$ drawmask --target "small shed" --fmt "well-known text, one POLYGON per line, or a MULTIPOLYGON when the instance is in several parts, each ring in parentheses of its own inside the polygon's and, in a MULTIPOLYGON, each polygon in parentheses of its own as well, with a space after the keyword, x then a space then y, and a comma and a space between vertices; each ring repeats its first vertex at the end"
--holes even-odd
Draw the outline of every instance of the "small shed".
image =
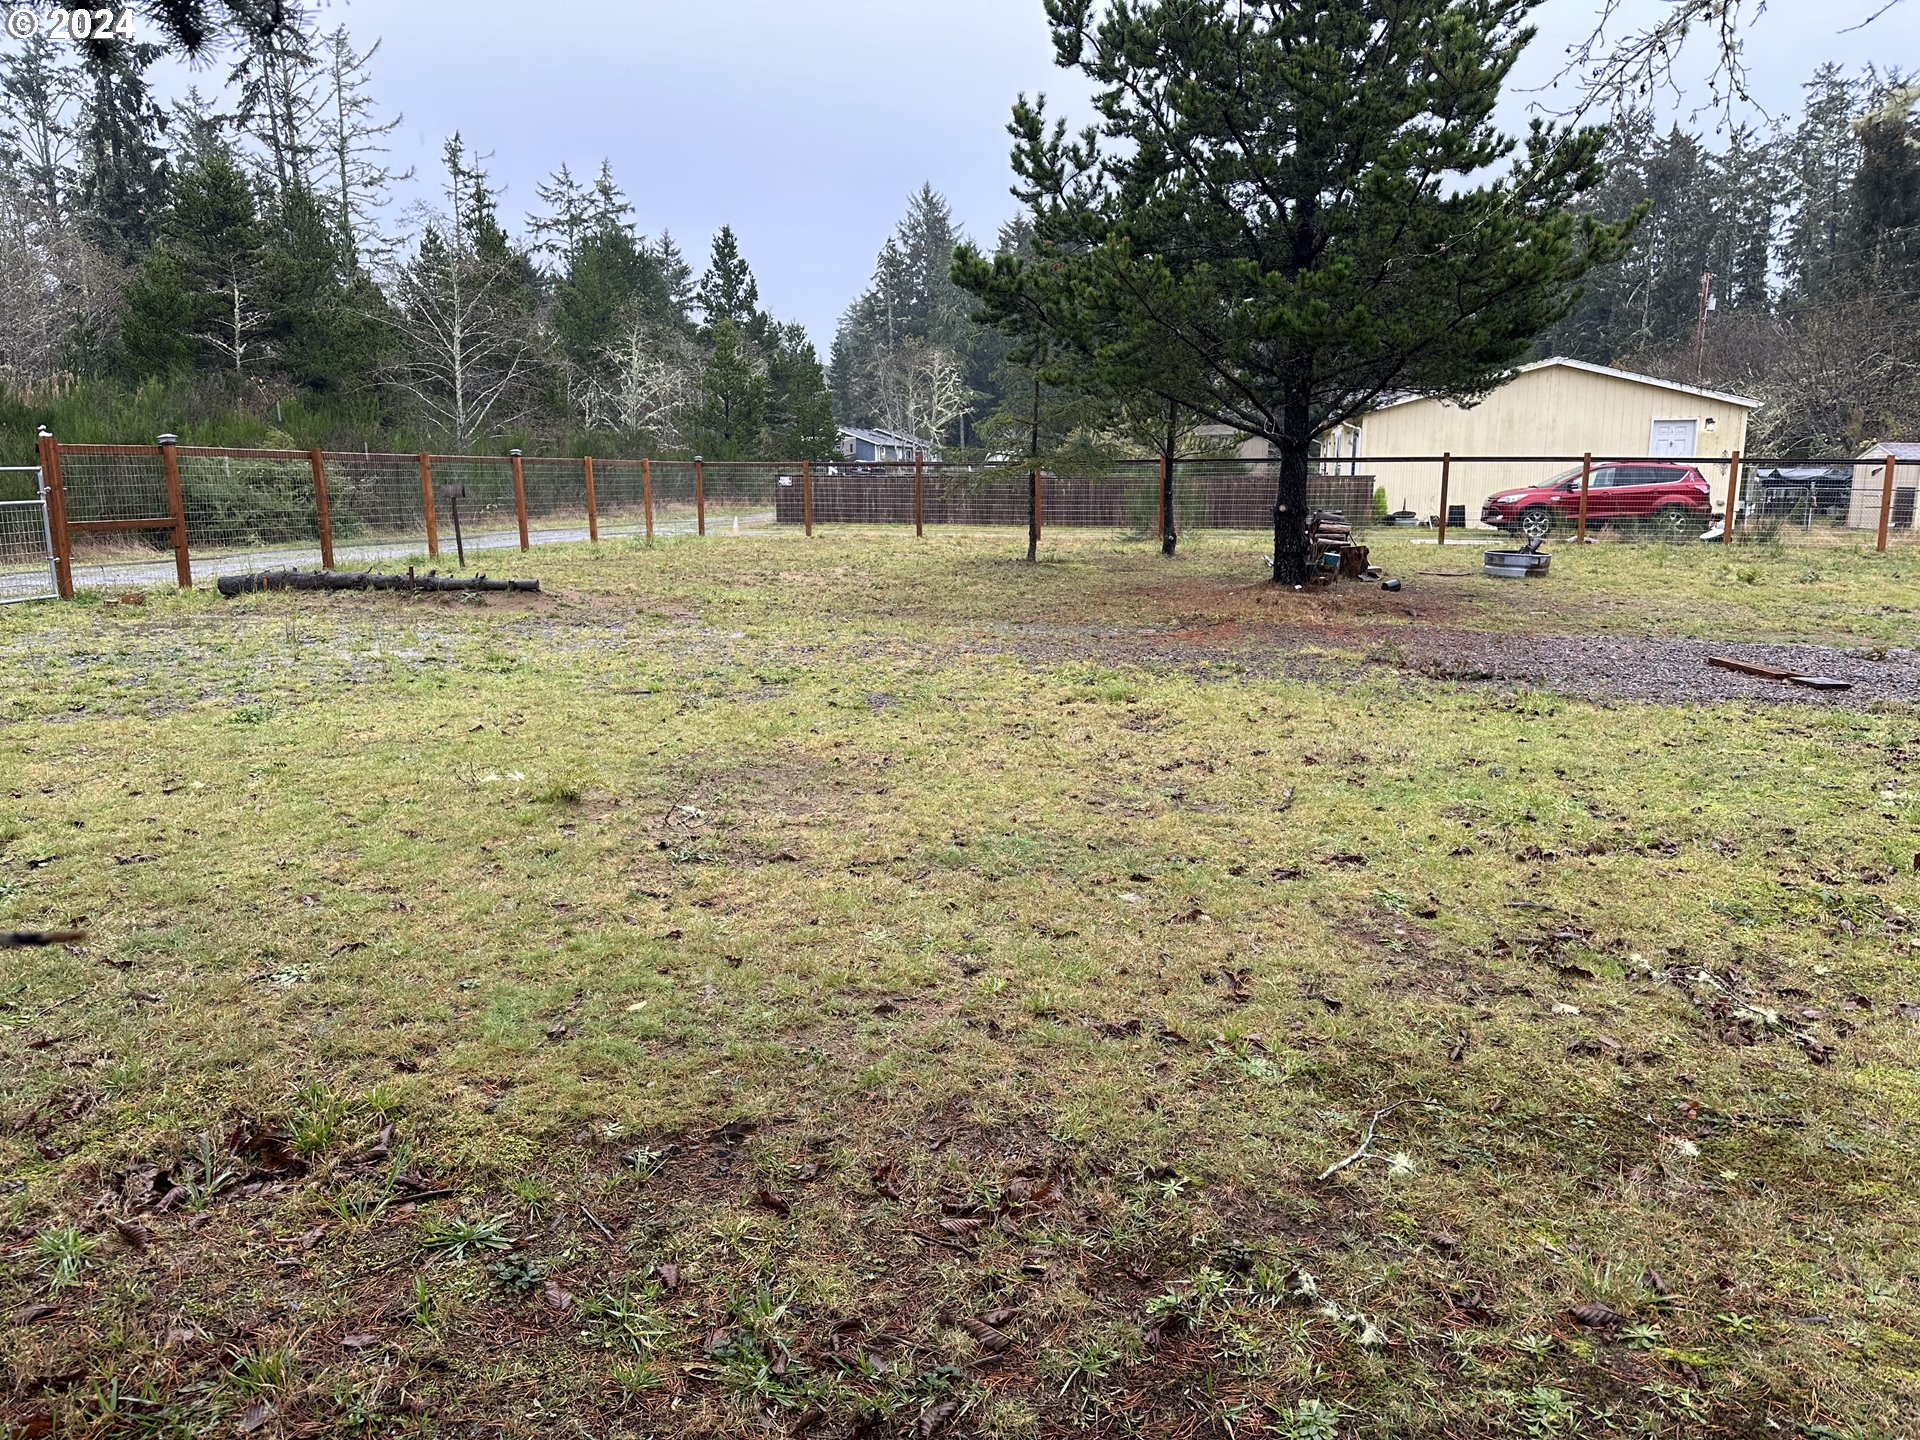
MULTIPOLYGON (((1412 511, 1423 520, 1438 514, 1441 466, 1436 459, 1419 463, 1388 463, 1385 457, 1492 456, 1540 457, 1593 455, 1597 459, 1719 459, 1745 448, 1748 417, 1760 404, 1753 399, 1558 356, 1522 366, 1510 381, 1471 407, 1417 395, 1386 402, 1360 419, 1359 468, 1373 470, 1391 509, 1412 511)), ((1468 524, 1478 521, 1483 501, 1499 491, 1542 483, 1568 467, 1563 462, 1515 460, 1451 465, 1448 493, 1450 507, 1464 507, 1468 524)), ((1718 488, 1724 472, 1707 472, 1718 488)))
POLYGON ((1890 457, 1895 461, 1893 498, 1890 510, 1890 528, 1916 529, 1916 492, 1920 490, 1920 442, 1880 442, 1866 448, 1856 458, 1879 465, 1855 465, 1848 517, 1849 527, 1877 530, 1885 475, 1884 461, 1890 457))

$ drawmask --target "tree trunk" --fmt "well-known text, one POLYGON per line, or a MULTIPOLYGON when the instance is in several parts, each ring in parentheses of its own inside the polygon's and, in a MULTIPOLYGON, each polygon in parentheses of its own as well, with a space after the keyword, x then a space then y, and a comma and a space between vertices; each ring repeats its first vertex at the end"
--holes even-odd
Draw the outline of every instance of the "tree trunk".
POLYGON ((1161 485, 1159 497, 1163 556, 1172 557, 1176 554, 1177 538, 1174 515, 1173 492, 1173 471, 1178 429, 1177 425, 1178 403, 1170 401, 1165 444, 1161 458, 1161 485))
POLYGON ((1307 408, 1304 399, 1297 403, 1289 399, 1285 407, 1288 421, 1286 434, 1279 439, 1280 465, 1274 514, 1274 542, 1272 576, 1274 583, 1298 587, 1306 583, 1308 492, 1311 438, 1308 433, 1307 408))
POLYGON ((1039 471, 1035 469, 1029 472, 1029 506, 1028 543, 1026 559, 1028 563, 1037 563, 1037 550, 1040 534, 1038 502, 1039 498, 1039 471))

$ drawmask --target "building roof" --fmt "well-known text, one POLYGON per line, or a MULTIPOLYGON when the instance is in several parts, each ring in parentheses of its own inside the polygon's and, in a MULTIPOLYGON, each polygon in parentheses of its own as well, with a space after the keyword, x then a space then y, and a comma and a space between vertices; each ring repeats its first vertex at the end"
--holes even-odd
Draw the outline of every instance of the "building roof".
POLYGON ((909 436, 877 428, 843 426, 837 426, 837 432, 841 437, 864 441, 875 445, 916 447, 922 449, 929 448, 926 443, 909 436))
POLYGON ((1897 461, 1920 461, 1920 442, 1888 442, 1877 443, 1868 447, 1858 458, 1878 458, 1890 456, 1897 461))
MULTIPOLYGON (((1760 409, 1761 402, 1753 398, 1717 391, 1565 357, 1552 357, 1517 367, 1515 374, 1522 374, 1549 367, 1565 367, 1611 378, 1705 398, 1748 409, 1760 409)), ((1375 409, 1380 410, 1432 397, 1415 394, 1405 394, 1381 402, 1375 409)))

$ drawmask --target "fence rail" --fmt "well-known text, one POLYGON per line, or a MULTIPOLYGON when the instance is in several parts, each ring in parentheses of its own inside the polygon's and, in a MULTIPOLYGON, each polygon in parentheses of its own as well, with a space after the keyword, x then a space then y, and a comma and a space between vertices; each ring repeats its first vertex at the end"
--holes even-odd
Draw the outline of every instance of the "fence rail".
MULTIPOLYGON (((673 460, 334 452, 182 445, 170 435, 151 445, 67 445, 43 434, 40 445, 59 594, 68 598, 81 585, 147 586, 290 564, 373 566, 439 559, 454 546, 480 551, 601 538, 814 531, 832 525, 942 525, 1095 527, 1158 535, 1167 488, 1175 530, 1264 530, 1272 525, 1279 462, 1245 459, 1115 461, 1087 473, 1028 472, 1021 463, 673 460)), ((1440 544, 1462 529, 1569 535, 1731 539, 1745 533, 1872 531, 1883 550, 1890 531, 1914 531, 1919 463, 1889 458, 1785 461, 1711 457, 1441 455, 1346 457, 1318 464, 1309 479, 1309 505, 1342 512, 1353 522, 1429 526, 1440 544), (1655 471, 1670 482, 1687 471, 1690 489, 1661 501, 1644 482, 1655 471)))

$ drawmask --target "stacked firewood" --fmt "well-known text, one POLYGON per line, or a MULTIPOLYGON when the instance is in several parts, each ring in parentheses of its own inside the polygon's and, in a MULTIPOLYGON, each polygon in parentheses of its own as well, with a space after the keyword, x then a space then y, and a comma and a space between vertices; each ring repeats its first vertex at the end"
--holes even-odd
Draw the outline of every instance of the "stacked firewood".
POLYGON ((1309 518, 1307 529, 1308 553, 1308 571, 1310 582, 1316 585, 1329 585, 1337 578, 1365 579, 1369 569, 1369 551, 1367 546, 1356 543, 1352 527, 1341 512, 1315 511, 1309 518))

